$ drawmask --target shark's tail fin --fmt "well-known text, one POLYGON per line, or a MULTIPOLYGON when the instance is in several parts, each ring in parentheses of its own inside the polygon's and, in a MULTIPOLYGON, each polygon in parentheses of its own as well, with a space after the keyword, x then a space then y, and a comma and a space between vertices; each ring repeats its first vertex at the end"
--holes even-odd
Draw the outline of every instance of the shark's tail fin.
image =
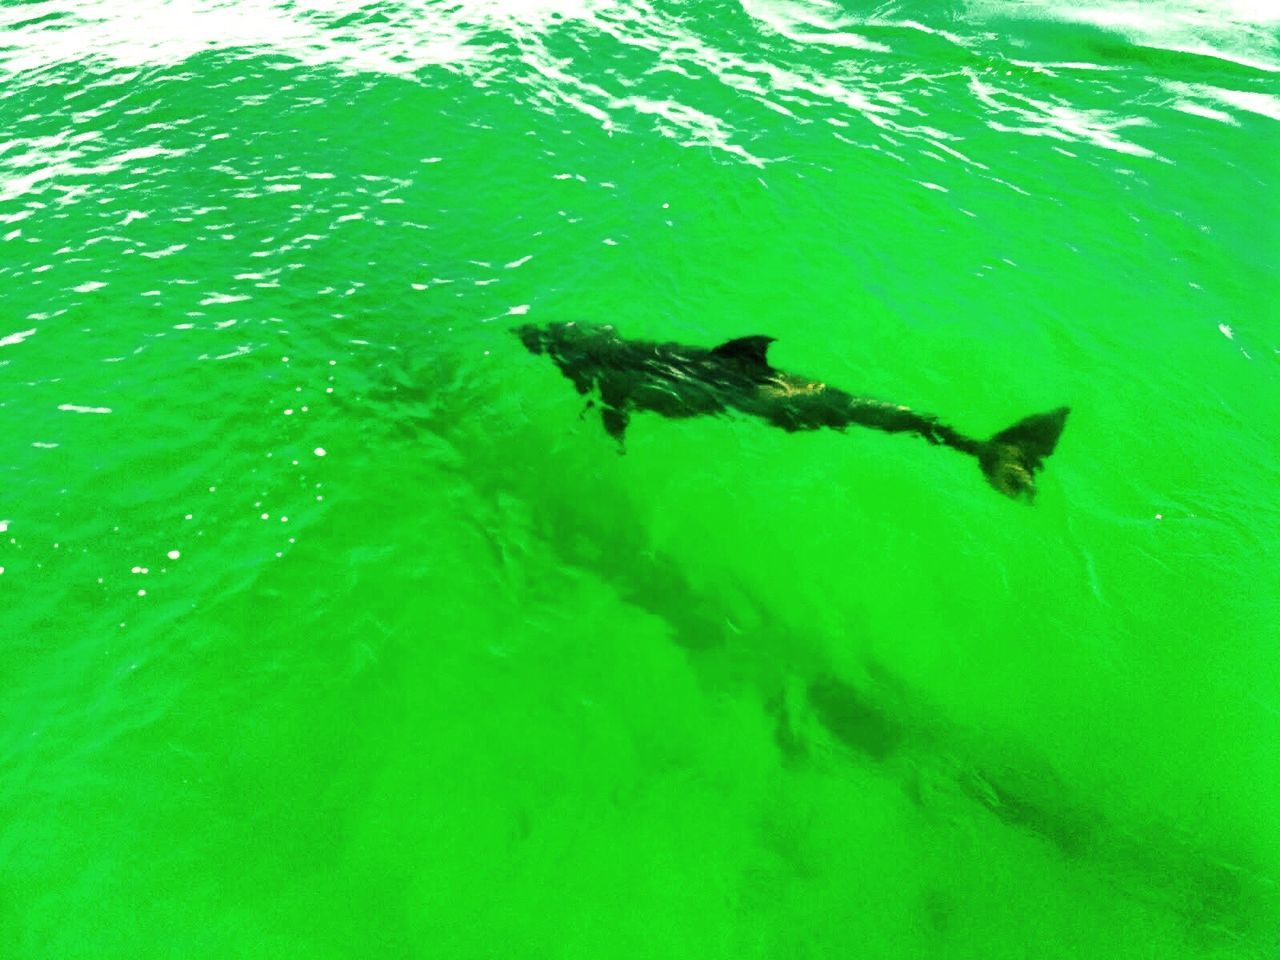
POLYGON ((1052 453, 1064 428, 1069 408, 1064 406, 1049 412, 1033 415, 996 434, 981 446, 978 456, 983 473, 994 488, 1008 496, 1029 503, 1033 501, 1036 491, 1034 474, 1042 468, 1044 459, 1052 453))

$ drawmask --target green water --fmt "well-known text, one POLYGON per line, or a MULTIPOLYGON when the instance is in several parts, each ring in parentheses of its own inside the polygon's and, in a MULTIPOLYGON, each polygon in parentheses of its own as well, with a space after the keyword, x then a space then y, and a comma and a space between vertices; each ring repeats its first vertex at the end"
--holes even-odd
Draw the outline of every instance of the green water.
POLYGON ((0 958, 1272 958, 1280 948, 1280 448, 1279 444, 1280 26, 1261 3, 950 4, 414 2, 357 7, 320 0, 49 0, 0 6, 0 958), (510 327, 572 319, 614 323, 625 336, 709 345, 737 335, 772 334, 774 363, 846 389, 933 411, 975 437, 1064 403, 1074 411, 1030 509, 993 493, 971 460, 912 438, 861 430, 792 435, 741 419, 633 419, 623 457, 552 363, 524 352, 510 327))

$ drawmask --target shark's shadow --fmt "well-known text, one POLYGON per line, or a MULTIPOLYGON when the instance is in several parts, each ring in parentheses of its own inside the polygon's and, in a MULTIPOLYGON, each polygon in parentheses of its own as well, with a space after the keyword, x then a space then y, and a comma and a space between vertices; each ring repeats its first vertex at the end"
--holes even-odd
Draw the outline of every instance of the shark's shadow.
MULTIPOLYGON (((608 583, 621 600, 662 621, 707 684, 733 683, 754 688, 774 720, 776 744, 787 763, 805 764, 815 756, 815 736, 830 740, 851 762, 869 764, 897 782, 910 802, 929 810, 937 791, 921 781, 922 774, 1003 825, 1040 840, 1064 859, 1104 864, 1111 873, 1139 878, 1125 893, 1158 901, 1183 916, 1191 930, 1245 926, 1255 914, 1261 877, 1223 865, 1219 856, 1153 828, 1136 837, 1071 787, 1036 750, 997 742, 952 720, 882 664, 863 656, 855 678, 847 666, 837 671, 823 652, 826 641, 776 615, 768 603, 728 577, 720 577, 715 595, 696 585, 678 559, 655 548, 625 489, 614 483, 602 494, 599 474, 588 475, 543 450, 541 463, 525 461, 512 470, 512 450, 536 451, 540 445, 517 442, 522 425, 513 408, 482 422, 473 411, 510 387, 475 380, 461 368, 433 359, 429 371, 400 369, 394 361, 371 382, 361 407, 373 405, 393 433, 449 451, 435 463, 483 502, 518 499, 538 542, 560 562, 608 583), (559 496, 548 497, 543 478, 550 472, 559 478, 559 496), (724 603, 724 593, 733 594, 732 613, 724 603)), ((476 530, 492 541, 496 558, 507 555, 500 525, 474 520, 476 530)))

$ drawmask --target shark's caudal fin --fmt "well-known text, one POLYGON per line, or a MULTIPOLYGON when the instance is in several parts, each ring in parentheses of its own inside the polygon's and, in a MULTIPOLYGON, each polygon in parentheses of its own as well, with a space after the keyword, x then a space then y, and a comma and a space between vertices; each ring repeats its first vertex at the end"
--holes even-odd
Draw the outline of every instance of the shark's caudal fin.
POLYGON ((1070 409, 1064 406, 1052 411, 1031 416, 996 434, 980 447, 978 457, 983 473, 994 488, 1008 496, 1029 503, 1033 501, 1036 491, 1034 474, 1042 468, 1043 462, 1054 450, 1064 427, 1070 409))

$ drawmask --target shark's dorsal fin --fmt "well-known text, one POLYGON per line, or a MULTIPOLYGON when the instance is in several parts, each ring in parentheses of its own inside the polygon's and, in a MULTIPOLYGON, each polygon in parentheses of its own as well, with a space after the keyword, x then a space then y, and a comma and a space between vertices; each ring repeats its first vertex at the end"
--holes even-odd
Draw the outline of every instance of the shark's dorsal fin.
POLYGON ((760 335, 756 335, 729 340, 712 349, 711 354, 717 357, 737 360, 750 366, 769 367, 767 353, 769 346, 776 338, 760 335))

